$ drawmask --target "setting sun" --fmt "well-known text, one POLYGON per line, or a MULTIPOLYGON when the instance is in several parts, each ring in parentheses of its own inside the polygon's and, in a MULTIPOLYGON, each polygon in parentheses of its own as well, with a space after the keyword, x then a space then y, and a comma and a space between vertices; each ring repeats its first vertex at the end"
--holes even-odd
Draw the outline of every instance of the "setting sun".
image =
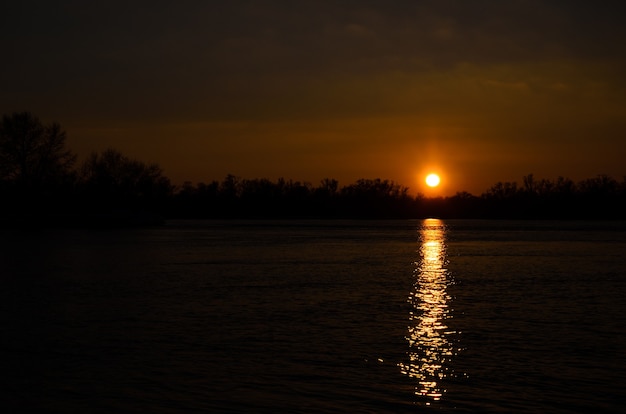
POLYGON ((432 173, 428 175, 425 180, 426 184, 430 187, 435 187, 439 185, 440 183, 440 177, 436 174, 432 173))

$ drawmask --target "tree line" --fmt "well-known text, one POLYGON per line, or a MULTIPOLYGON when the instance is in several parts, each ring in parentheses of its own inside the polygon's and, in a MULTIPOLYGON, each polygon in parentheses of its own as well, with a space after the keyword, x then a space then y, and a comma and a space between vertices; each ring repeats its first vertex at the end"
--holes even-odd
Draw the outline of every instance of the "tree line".
POLYGON ((3 116, 0 125, 0 196, 2 200, 0 206, 1 222, 9 225, 13 221, 36 220, 56 220, 74 223, 83 218, 105 218, 116 214, 121 218, 128 216, 128 212, 151 211, 163 214, 169 199, 174 195, 174 188, 158 164, 142 162, 131 158, 114 149, 91 153, 80 165, 75 154, 66 147, 66 133, 58 123, 45 124, 36 116, 27 111, 3 116))
POLYGON ((76 218, 100 219, 109 224, 133 214, 152 214, 167 218, 416 218, 427 217, 460 218, 621 219, 626 219, 626 177, 620 182, 606 174, 576 182, 562 176, 555 180, 537 179, 531 174, 524 176, 522 182, 498 182, 478 196, 465 192, 460 192, 450 197, 428 198, 420 194, 411 197, 408 187, 383 179, 361 179, 351 184, 340 187, 337 179, 325 178, 317 185, 293 180, 245 179, 229 174, 221 181, 194 184, 188 181, 179 186, 173 185, 157 163, 146 163, 129 157, 114 149, 94 152, 79 164, 76 155, 66 147, 66 133, 58 123, 45 124, 28 111, 3 116, 0 126, 0 209, 4 222, 25 217, 76 222, 76 218))

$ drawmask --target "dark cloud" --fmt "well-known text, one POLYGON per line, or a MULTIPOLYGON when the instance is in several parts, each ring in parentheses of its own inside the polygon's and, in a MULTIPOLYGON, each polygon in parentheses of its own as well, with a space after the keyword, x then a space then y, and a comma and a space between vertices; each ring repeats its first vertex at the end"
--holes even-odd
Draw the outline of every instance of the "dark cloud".
POLYGON ((228 101, 250 98, 250 102, 272 100, 291 102, 299 96, 301 100, 316 99, 314 90, 352 79, 383 76, 393 72, 416 74, 457 69, 460 64, 489 65, 568 60, 572 61, 593 59, 623 65, 625 50, 619 39, 626 38, 624 26, 616 23, 616 14, 611 3, 585 8, 575 2, 539 1, 394 1, 298 2, 276 1, 187 2, 180 4, 169 2, 110 2, 94 4, 82 2, 26 2, 10 4, 3 14, 2 44, 9 56, 1 70, 3 78, 12 80, 6 92, 9 97, 44 96, 71 107, 71 100, 98 112, 107 112, 106 105, 118 96, 118 108, 145 106, 145 115, 176 111, 177 106, 186 112, 195 104, 230 108, 228 101))

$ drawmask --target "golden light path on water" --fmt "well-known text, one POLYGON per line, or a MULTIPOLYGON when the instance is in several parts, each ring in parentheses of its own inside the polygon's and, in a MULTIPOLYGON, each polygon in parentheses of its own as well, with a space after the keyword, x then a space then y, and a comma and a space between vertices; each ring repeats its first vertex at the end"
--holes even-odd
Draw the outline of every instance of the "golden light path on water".
POLYGON ((427 403, 440 400, 446 391, 440 382, 450 374, 449 362, 456 352, 456 332, 449 330, 446 321, 452 317, 449 306, 451 298, 447 290, 452 281, 446 267, 447 263, 445 241, 446 231, 443 221, 436 219, 425 219, 420 230, 420 260, 416 263, 414 288, 407 301, 413 306, 409 316, 407 339, 409 347, 407 363, 400 364, 402 373, 416 379, 415 394, 426 398, 427 403))

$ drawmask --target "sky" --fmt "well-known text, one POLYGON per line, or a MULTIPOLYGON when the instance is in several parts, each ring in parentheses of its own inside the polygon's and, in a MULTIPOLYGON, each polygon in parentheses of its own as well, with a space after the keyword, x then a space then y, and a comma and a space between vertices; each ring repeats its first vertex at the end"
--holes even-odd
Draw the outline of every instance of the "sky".
POLYGON ((244 178, 293 179, 318 185, 323 178, 335 178, 342 187, 361 178, 387 178, 428 196, 451 195, 463 190, 478 195, 499 181, 521 181, 524 174, 553 180, 560 176, 578 180, 606 173, 620 180, 626 175, 626 10, 621 1, 535 0, 348 0, 111 1, 102 2, 25 0, 0 6, 0 114, 29 110, 45 122, 58 121, 68 133, 68 146, 81 157, 112 147, 144 162, 157 162, 174 184, 220 181, 229 173, 244 178), (431 171, 441 174, 442 184, 436 189, 427 189, 422 180, 431 171))

